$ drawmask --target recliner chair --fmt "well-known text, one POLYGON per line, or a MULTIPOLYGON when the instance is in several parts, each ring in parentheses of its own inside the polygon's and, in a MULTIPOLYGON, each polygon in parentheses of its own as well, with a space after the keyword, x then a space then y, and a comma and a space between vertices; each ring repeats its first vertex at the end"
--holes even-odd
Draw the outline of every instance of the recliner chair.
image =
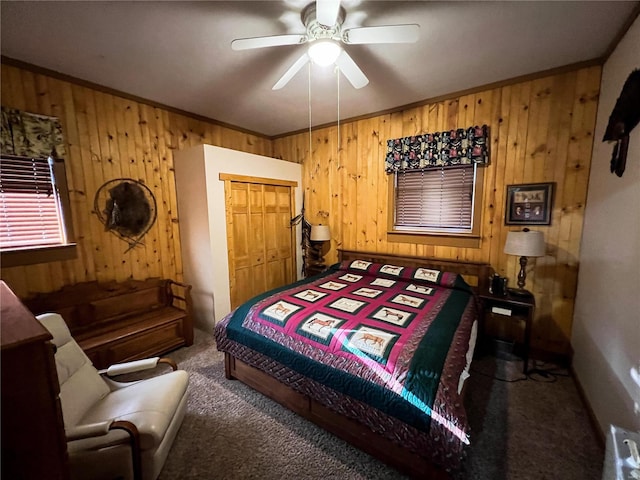
POLYGON ((188 375, 185 371, 179 370, 171 360, 155 358, 120 364, 98 373, 89 359, 72 337, 64 319, 57 313, 46 313, 36 317, 51 334, 56 348, 55 359, 60 389, 60 395, 72 478, 98 480, 128 479, 155 480, 159 475, 184 417, 187 399, 188 375), (108 377, 156 367, 158 363, 169 363, 174 371, 156 377, 125 383, 112 380, 108 377))

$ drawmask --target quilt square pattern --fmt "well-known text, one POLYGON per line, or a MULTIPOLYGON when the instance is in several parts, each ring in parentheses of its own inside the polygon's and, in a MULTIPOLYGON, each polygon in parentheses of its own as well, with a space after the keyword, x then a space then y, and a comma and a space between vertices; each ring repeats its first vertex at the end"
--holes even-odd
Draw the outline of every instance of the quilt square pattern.
POLYGON ((405 290, 425 295, 433 295, 434 291, 434 287, 428 287, 423 285, 417 284, 409 284, 405 289, 405 290))
MULTIPOLYGON (((412 278, 416 269, 408 267, 399 267, 397 277, 381 271, 385 265, 362 261, 362 270, 352 270, 351 261, 323 278, 298 284, 284 291, 279 291, 263 298, 260 303, 256 303, 243 322, 243 326, 271 340, 275 343, 311 358, 321 363, 335 363, 355 376, 366 375, 367 369, 361 370, 363 363, 373 362, 388 375, 394 374, 399 358, 405 355, 408 348, 415 348, 414 342, 409 340, 415 338, 428 328, 424 320, 431 310, 441 308, 443 297, 448 298, 450 290, 434 284, 428 284, 412 278), (350 356, 353 364, 344 363, 350 356), (357 330, 362 335, 353 336, 357 330)), ((376 372, 376 381, 385 382, 384 378, 376 372)))
POLYGON ((356 313, 366 306, 367 302, 357 300, 346 297, 341 297, 326 306, 336 309, 347 312, 352 314, 356 313))
POLYGON ((375 298, 384 292, 381 290, 372 289, 368 288, 359 288, 359 289, 352 292, 354 295, 358 295, 363 296, 370 298, 375 298))
POLYGON ((364 276, 350 273, 347 273, 337 278, 345 281, 352 282, 356 282, 362 279, 363 277, 364 276))
POLYGON ((354 260, 349 266, 349 268, 363 270, 367 271, 372 264, 372 263, 367 261, 361 260, 354 260))
POLYGON ((388 279, 376 278, 369 285, 388 287, 386 288, 391 287, 397 283, 395 282, 397 281, 388 279))
POLYGON ((441 271, 437 270, 422 268, 417 268, 414 273, 413 278, 434 283, 438 283, 441 275, 441 271))
POLYGON ((323 298, 329 294, 311 289, 307 289, 300 292, 293 294, 293 296, 302 300, 309 302, 315 302, 323 298))
POLYGON ((415 316, 415 313, 402 310, 386 306, 383 305, 374 311, 369 318, 371 318, 399 326, 407 326, 415 316))
POLYGON ((296 333, 328 346, 333 337, 335 332, 346 320, 322 313, 313 313, 304 319, 298 326, 296 330, 296 333))
POLYGON ((400 276, 405 267, 390 265, 385 264, 380 268, 379 272, 384 274, 396 276, 400 276))
POLYGON ((347 337, 346 341, 343 344, 343 349, 359 356, 365 355, 379 363, 386 364, 390 353, 399 336, 397 333, 376 328, 364 325, 358 325, 347 337))
POLYGON ((260 316, 268 321, 275 322, 280 325, 284 325, 295 313, 297 311, 303 308, 302 306, 287 302, 283 300, 279 300, 265 308, 261 313, 260 316))
POLYGON ((340 290, 348 286, 349 285, 333 281, 328 281, 318 286, 326 289, 335 291, 340 290))
POLYGON ((389 301, 414 308, 420 308, 424 304, 426 300, 422 298, 415 297, 410 295, 398 294, 389 301))

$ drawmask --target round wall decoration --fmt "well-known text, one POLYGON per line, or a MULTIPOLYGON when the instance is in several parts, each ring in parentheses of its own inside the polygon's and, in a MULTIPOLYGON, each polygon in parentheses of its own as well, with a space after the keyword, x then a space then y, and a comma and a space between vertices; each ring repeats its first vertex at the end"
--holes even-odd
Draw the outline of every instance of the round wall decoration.
POLYGON ((94 211, 105 228, 129 244, 129 248, 125 252, 138 245, 143 245, 141 239, 149 230, 155 221, 157 205, 152 191, 142 182, 128 178, 109 180, 97 190, 94 199, 94 211))

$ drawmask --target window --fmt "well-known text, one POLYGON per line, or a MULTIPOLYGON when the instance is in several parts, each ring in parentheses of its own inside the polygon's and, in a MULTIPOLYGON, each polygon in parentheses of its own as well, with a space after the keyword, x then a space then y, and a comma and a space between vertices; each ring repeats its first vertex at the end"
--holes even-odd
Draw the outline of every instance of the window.
POLYGON ((482 170, 475 165, 418 170, 405 170, 394 173, 394 186, 391 200, 393 204, 393 215, 390 234, 401 236, 398 240, 411 242, 428 243, 456 246, 479 246, 480 208, 477 208, 477 199, 481 198, 482 170))
POLYGON ((3 267, 45 262, 73 258, 75 254, 69 215, 69 205, 64 164, 61 160, 6 155, 2 155, 0 162, 0 249, 3 267))

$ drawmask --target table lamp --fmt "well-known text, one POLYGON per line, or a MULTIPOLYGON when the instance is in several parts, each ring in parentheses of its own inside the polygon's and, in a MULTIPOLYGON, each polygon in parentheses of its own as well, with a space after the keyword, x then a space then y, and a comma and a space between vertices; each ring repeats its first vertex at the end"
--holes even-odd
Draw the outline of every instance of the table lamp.
POLYGON ((314 225, 311 227, 310 240, 313 246, 313 250, 316 257, 314 261, 319 264, 323 264, 324 260, 322 252, 322 247, 324 242, 331 240, 329 226, 320 224, 321 225, 314 225))
POLYGON ((531 294, 525 289, 527 257, 540 257, 545 255, 545 243, 543 233, 538 231, 531 231, 527 228, 522 231, 509 231, 504 248, 504 253, 511 255, 515 255, 520 256, 520 271, 518 275, 518 289, 510 289, 509 293, 517 295, 529 296, 531 294))

